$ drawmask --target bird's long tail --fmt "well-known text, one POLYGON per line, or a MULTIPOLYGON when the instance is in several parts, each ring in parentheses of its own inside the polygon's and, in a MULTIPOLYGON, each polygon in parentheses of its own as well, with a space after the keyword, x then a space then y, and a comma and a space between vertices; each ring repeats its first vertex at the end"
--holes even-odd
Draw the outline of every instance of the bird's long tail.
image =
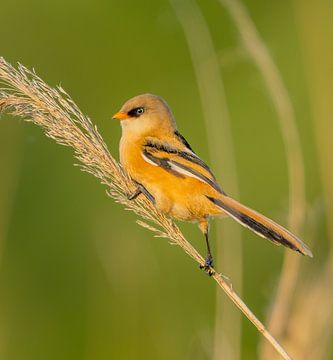
POLYGON ((273 221, 253 210, 245 206, 233 199, 225 195, 221 195, 218 199, 207 196, 209 200, 235 220, 256 233, 260 236, 268 239, 278 245, 282 244, 283 245, 308 256, 313 257, 311 250, 303 242, 290 232, 273 221))

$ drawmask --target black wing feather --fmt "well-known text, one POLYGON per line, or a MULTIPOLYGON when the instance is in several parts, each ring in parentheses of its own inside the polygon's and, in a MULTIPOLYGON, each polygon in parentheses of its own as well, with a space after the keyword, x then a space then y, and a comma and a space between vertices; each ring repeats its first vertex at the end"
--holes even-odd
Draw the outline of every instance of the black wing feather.
POLYGON ((182 135, 177 129, 174 133, 181 142, 190 150, 194 153, 194 151, 183 135, 182 135))
POLYGON ((143 150, 143 155, 153 162, 167 171, 180 178, 184 178, 184 175, 178 172, 172 168, 172 164, 173 164, 191 173, 198 178, 205 182, 217 191, 223 194, 225 194, 218 184, 214 175, 209 168, 193 151, 184 138, 182 137, 184 139, 182 142, 190 151, 184 151, 176 148, 164 143, 156 141, 153 139, 148 139, 144 145, 143 150), (158 152, 156 151, 161 151, 167 154, 174 154, 205 169, 210 175, 211 179, 192 168, 183 164, 168 158, 167 156, 162 158, 154 156, 154 152, 158 152), (184 140, 186 142, 187 146, 185 145, 184 140))

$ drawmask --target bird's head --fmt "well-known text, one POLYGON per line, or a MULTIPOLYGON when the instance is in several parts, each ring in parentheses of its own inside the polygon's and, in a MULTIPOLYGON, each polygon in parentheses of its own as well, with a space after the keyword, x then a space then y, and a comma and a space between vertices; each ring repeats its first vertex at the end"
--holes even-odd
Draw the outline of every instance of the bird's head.
POLYGON ((164 131, 174 131, 176 128, 174 117, 168 105, 161 97, 150 94, 143 94, 130 99, 121 107, 120 111, 113 115, 113 119, 120 120, 123 132, 131 132, 138 135, 142 134, 151 135, 157 131, 163 130, 164 131))

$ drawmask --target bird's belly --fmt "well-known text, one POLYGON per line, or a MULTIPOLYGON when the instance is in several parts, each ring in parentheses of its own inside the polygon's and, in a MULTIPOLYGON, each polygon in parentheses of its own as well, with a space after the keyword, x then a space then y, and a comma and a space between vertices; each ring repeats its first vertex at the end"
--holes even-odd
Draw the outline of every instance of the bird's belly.
POLYGON ((212 195, 212 190, 208 185, 190 177, 179 178, 165 172, 166 173, 159 176, 154 175, 150 182, 145 173, 145 177, 141 182, 154 197, 156 202, 156 207, 161 211, 176 219, 180 220, 191 221, 200 220, 209 216, 213 216, 222 215, 221 210, 216 207, 212 202, 207 199, 206 195, 212 195))

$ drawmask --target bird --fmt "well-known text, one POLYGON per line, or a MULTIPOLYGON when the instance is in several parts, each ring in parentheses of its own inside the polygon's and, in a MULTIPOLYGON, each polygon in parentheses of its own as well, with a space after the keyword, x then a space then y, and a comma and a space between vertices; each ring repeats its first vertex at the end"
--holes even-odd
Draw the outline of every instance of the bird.
POLYGON ((205 238, 207 253, 204 264, 200 266, 211 275, 214 273, 214 264, 209 239, 209 226, 211 218, 228 216, 260 236, 269 240, 278 245, 283 245, 304 255, 312 257, 312 253, 308 246, 292 233, 272 220, 244 205, 231 197, 221 188, 209 166, 199 157, 188 142, 177 129, 175 118, 169 106, 162 97, 148 93, 133 97, 124 103, 118 112, 113 115, 113 119, 120 121, 122 134, 119 145, 119 151, 120 163, 136 185, 136 190, 127 196, 129 200, 133 200, 139 196, 145 196, 158 210, 176 220, 196 222, 205 238))

